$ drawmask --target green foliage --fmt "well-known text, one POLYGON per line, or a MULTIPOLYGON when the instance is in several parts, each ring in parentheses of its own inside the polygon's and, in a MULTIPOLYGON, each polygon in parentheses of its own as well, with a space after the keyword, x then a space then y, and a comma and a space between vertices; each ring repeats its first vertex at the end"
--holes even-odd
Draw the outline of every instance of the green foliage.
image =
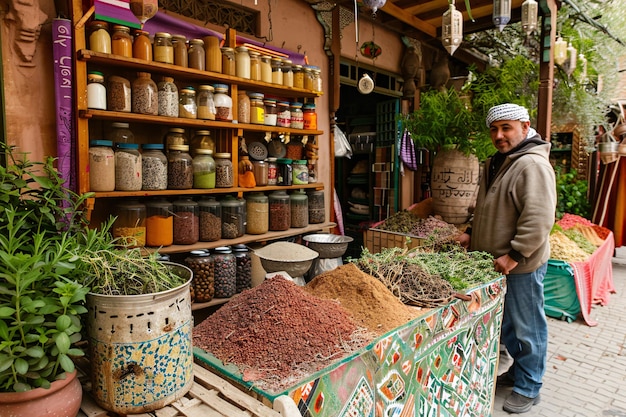
POLYGON ((565 173, 561 166, 555 169, 556 176, 557 196, 557 202, 556 215, 557 219, 561 219, 565 213, 575 214, 585 218, 589 218, 591 208, 587 197, 588 187, 588 182, 577 178, 577 170, 571 170, 565 173))

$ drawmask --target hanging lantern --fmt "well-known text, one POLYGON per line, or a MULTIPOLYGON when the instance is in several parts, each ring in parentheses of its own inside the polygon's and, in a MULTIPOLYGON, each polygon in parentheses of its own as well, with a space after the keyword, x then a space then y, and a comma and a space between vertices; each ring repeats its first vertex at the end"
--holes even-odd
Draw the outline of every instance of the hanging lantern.
POLYGON ((522 28, 528 36, 537 29, 538 19, 538 5, 537 1, 533 0, 525 0, 522 4, 521 20, 522 28))
POLYGON ((381 8, 386 4, 386 0, 363 0, 363 4, 367 9, 371 10, 373 15, 375 16, 377 10, 381 8))
POLYGON ((130 9, 133 14, 140 21, 142 28, 146 21, 155 16, 158 10, 158 0, 130 0, 130 9))
POLYGON ((442 43, 450 55, 452 55, 462 42, 463 30, 463 20, 462 13, 458 11, 453 3, 449 3, 449 9, 442 15, 442 43))
POLYGON ((368 58, 373 59, 379 56, 382 52, 382 48, 374 42, 372 41, 367 41, 369 42, 364 42, 360 47, 360 52, 363 56, 368 58))
POLYGON ((568 55, 567 64, 565 70, 565 71, 569 77, 574 71, 576 67, 577 63, 577 52, 576 48, 571 45, 571 42, 567 48, 567 57, 568 55))
POLYGON ((493 0, 493 14, 492 18, 494 25, 498 27, 501 32, 504 27, 510 21, 511 15, 511 0, 493 0))
POLYGON ((554 62, 560 66, 564 64, 567 58, 567 42, 565 41, 559 36, 556 41, 554 45, 554 62))
MULTIPOLYGON (((580 81, 582 84, 586 84, 589 81, 587 77, 587 65, 588 63, 586 57, 581 53, 578 58, 581 62, 580 81)), ((599 93, 601 91, 602 85, 600 76, 599 74, 598 79, 597 92, 599 93)))

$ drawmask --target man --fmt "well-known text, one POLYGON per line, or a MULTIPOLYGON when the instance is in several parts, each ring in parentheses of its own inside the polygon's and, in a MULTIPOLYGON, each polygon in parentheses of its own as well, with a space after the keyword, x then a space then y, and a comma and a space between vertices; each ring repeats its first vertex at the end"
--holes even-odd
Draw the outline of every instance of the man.
POLYGON ((514 104, 503 104, 490 109, 486 119, 493 143, 498 152, 486 161, 484 174, 481 179, 471 229, 459 237, 459 243, 471 250, 490 252, 494 257, 494 266, 496 271, 506 275, 507 285, 504 308, 501 339, 514 361, 508 371, 497 378, 497 386, 513 386, 513 391, 504 402, 503 410, 512 413, 525 413, 541 400, 539 394, 546 365, 547 347, 547 322, 544 312, 543 280, 547 269, 547 261, 550 255, 549 234, 554 222, 556 203, 556 188, 554 171, 549 161, 550 144, 542 139, 531 126, 527 109, 514 104))

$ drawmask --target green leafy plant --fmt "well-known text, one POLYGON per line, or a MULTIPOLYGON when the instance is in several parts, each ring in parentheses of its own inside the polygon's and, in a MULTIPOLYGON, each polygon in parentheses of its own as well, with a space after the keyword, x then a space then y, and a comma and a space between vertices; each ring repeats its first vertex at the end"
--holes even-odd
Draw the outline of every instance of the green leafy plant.
POLYGON ((577 179, 577 170, 564 171, 562 167, 555 167, 556 176, 557 196, 557 202, 556 215, 557 219, 561 219, 565 213, 578 215, 585 218, 589 218, 591 206, 587 197, 588 188, 588 184, 586 180, 577 179))

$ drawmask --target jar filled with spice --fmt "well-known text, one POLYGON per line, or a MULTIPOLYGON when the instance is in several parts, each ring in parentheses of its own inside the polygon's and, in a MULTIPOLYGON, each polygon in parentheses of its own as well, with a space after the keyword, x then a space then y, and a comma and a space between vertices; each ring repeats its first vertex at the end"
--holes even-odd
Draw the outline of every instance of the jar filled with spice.
POLYGON ((302 107, 302 103, 298 102, 293 102, 290 106, 291 119, 290 122, 290 127, 296 129, 304 129, 304 121, 302 107))
POLYGON ((142 30, 135 30, 134 33, 135 36, 133 42, 133 58, 149 61, 152 61, 152 44, 149 36, 149 32, 142 30))
POLYGON ((91 51, 110 54, 112 49, 111 41, 111 37, 108 31, 109 27, 108 23, 101 21, 93 21, 88 24, 89 42, 89 47, 91 51))
POLYGON ((139 145, 134 143, 118 143, 115 152, 115 188, 119 191, 137 191, 142 189, 142 157, 138 150, 139 145))
POLYGON ((278 85, 283 85, 283 82, 282 59, 278 58, 272 58, 271 60, 272 76, 272 83, 278 85))
POLYGON ((146 210, 147 214, 146 221, 146 246, 151 247, 165 247, 173 244, 173 204, 163 198, 156 198, 146 203, 146 210))
POLYGON ((158 92, 158 114, 162 116, 175 117, 179 117, 179 104, 178 89, 172 77, 166 77, 168 76, 162 78, 162 79, 157 86, 158 92))
POLYGON ((89 177, 90 191, 95 192, 110 191, 114 191, 115 187, 115 156, 112 147, 114 142, 106 140, 91 140, 89 150, 89 170, 88 168, 89 177))
POLYGON ((172 145, 169 147, 168 158, 168 189, 189 189, 193 187, 193 161, 188 152, 189 150, 189 145, 172 145))
POLYGON ((198 87, 197 102, 197 118, 207 120, 215 120, 216 116, 216 111, 214 99, 214 87, 209 85, 201 85, 198 87))
POLYGON ((185 265, 191 269, 193 273, 193 277, 191 286, 194 302, 202 303, 211 301, 214 297, 214 262, 208 250, 192 250, 184 260, 185 265))
POLYGON ((112 229, 112 233, 113 237, 120 246, 129 247, 144 247, 146 244, 146 206, 135 199, 118 203, 115 211, 116 217, 112 229))
POLYGON ((193 158, 193 188, 208 189, 215 188, 216 170, 215 162, 212 156, 213 151, 209 149, 201 149, 197 149, 196 154, 193 158))
POLYGON ((158 115, 158 89, 156 83, 151 78, 151 74, 146 72, 139 72, 136 79, 132 83, 132 112, 141 114, 158 115))
POLYGON ((250 63, 250 79, 254 81, 261 81, 261 67, 260 54, 255 51, 249 51, 250 63))
POLYGON ((163 151, 164 147, 162 143, 142 144, 142 190, 163 190, 167 189, 168 183, 168 161, 163 151))
POLYGON ((263 234, 268 232, 269 228, 269 198, 262 193, 255 192, 247 195, 246 200, 246 214, 247 218, 246 227, 246 233, 251 234, 263 234))
POLYGON ((115 75, 108 76, 107 85, 107 109, 111 111, 126 112, 131 112, 132 108, 131 95, 131 84, 128 79, 115 75))
POLYGON ((188 140, 185 134, 184 129, 180 128, 170 128, 168 132, 165 137, 165 149, 169 154, 169 148, 173 145, 188 145, 188 140))
POLYGON ((173 244, 188 245, 197 243, 199 239, 199 210, 197 202, 193 201, 191 197, 181 197, 181 198, 173 202, 173 244))
POLYGON ((293 65, 291 60, 283 60, 283 85, 287 87, 293 87, 294 85, 294 80, 293 65))
POLYGON ((322 84, 321 69, 318 67, 313 67, 312 72, 312 79, 313 77, 312 84, 312 88, 314 92, 322 92, 322 84))
POLYGON ((292 185, 293 174, 292 171, 292 160, 285 158, 277 158, 277 165, 278 169, 277 171, 278 175, 277 176, 277 185, 282 186, 288 186, 292 185))
POLYGON ((256 160, 252 162, 254 169, 253 169, 256 186, 264 186, 268 185, 268 165, 267 161, 263 160, 256 160))
POLYGON ((233 187, 234 183, 234 174, 232 162, 230 153, 216 153, 214 156, 216 167, 216 188, 228 188, 233 187))
POLYGON ((265 110, 263 100, 264 95, 261 93, 249 93, 250 103, 250 123, 255 124, 265 124, 265 110))
POLYGON ((174 57, 174 65, 184 67, 188 67, 188 56, 187 41, 185 35, 176 34, 172 36, 172 41, 174 57))
POLYGON ((132 46, 133 42, 132 38, 130 34, 130 28, 126 26, 120 25, 114 25, 112 29, 111 43, 112 47, 111 50, 112 54, 132 58, 132 46))
POLYGON ((228 298, 234 296, 236 293, 236 260, 234 255, 229 247, 223 246, 214 249, 211 255, 214 262, 214 276, 215 298, 228 298))
POLYGON ((199 130, 195 132, 195 133, 191 141, 190 149, 191 149, 190 153, 193 158, 199 149, 210 150, 212 153, 215 152, 215 145, 214 141, 211 136, 211 132, 208 130, 199 130))
POLYGON ((232 112, 232 98, 228 94, 228 86, 224 84, 215 84, 214 87, 215 92, 214 96, 214 100, 216 111, 216 115, 215 119, 221 121, 232 121, 233 117, 232 112))
POLYGON ((303 113, 304 129, 313 130, 317 130, 317 120, 316 107, 314 103, 306 103, 303 107, 303 113))
POLYGON ((233 239, 241 236, 245 233, 246 219, 246 213, 245 200, 228 195, 220 201, 222 213, 222 239, 233 239))
POLYGON ((256 185, 254 173, 254 168, 253 163, 249 160, 249 156, 243 154, 240 158, 238 165, 238 183, 239 187, 250 188, 254 188, 256 185))
POLYGON ((296 160, 301 160, 303 155, 303 151, 304 149, 301 136, 291 136, 289 141, 286 145, 286 158, 294 160, 294 165, 296 162, 296 160))
POLYGON ((269 194, 269 230, 274 231, 283 231, 290 228, 291 219, 290 198, 286 192, 282 190, 278 190, 269 194))
POLYGON ((303 89, 304 87, 304 74, 303 70, 302 65, 297 64, 292 66, 293 76, 293 87, 296 88, 303 89))
POLYGON ((252 285, 252 263, 250 253, 248 247, 243 244, 237 244, 232 247, 233 254, 235 255, 236 261, 236 292, 239 293, 247 289, 250 289, 252 285))
POLYGON ((265 99, 264 102, 265 113, 264 114, 264 124, 270 126, 276 126, 277 122, 277 107, 275 99, 265 99))
POLYGON ((249 49, 244 46, 239 46, 235 48, 236 76, 242 78, 247 79, 251 79, 250 68, 250 60, 249 49))
POLYGON ((179 99, 179 117, 191 119, 197 119, 197 108, 195 88, 191 87, 186 87, 181 89, 179 99))
POLYGON ((169 64, 174 64, 174 53, 171 34, 164 32, 156 32, 154 37, 153 56, 153 61, 169 64))
POLYGON ((303 86, 305 90, 313 91, 313 75, 314 77, 311 66, 303 66, 303 86))
POLYGON ((233 48, 229 47, 221 47, 222 59, 222 74, 234 76, 236 75, 236 71, 235 52, 233 48))
POLYGON ((267 55, 263 55, 260 57, 261 61, 260 65, 261 69, 261 81, 267 83, 272 83, 272 72, 271 57, 267 55))
POLYGON ((267 185, 277 185, 278 181, 278 169, 277 158, 273 157, 269 157, 267 160, 268 166, 268 176, 267 185))
POLYGON ((291 227, 296 228, 300 228, 308 226, 309 222, 308 207, 308 198, 306 193, 302 190, 298 190, 293 192, 290 196, 291 225, 291 227))
POLYGON ((250 107, 251 105, 250 100, 248 96, 245 91, 239 89, 237 99, 238 109, 238 113, 237 118, 239 123, 250 123, 251 111, 250 107))
POLYGON ((121 122, 114 122, 111 124, 110 139, 114 144, 120 143, 134 143, 134 135, 129 127, 129 123, 121 122))
POLYGON ((107 93, 104 81, 104 76, 101 72, 95 71, 89 71, 87 78, 87 105, 89 109, 107 110, 107 93))
POLYGON ((294 160, 292 164, 292 185, 304 185, 308 184, 308 168, 306 160, 294 160))
POLYGON ((200 217, 200 227, 199 240, 211 242, 216 241, 221 239, 222 233, 221 204, 213 197, 205 197, 207 196, 201 198, 198 202, 200 217))
POLYGON ((188 58, 189 68, 191 68, 203 71, 205 70, 206 62, 204 46, 204 41, 201 39, 191 39, 188 52, 188 58))
POLYGON ((307 192, 308 196, 309 220, 309 224, 317 224, 325 222, 325 209, 324 194, 324 190, 310 190, 307 192))
POLYGON ((277 104, 277 126, 284 127, 290 127, 291 121, 291 113, 289 107, 289 103, 285 101, 279 101, 277 104))
POLYGON ((220 73, 222 72, 222 55, 220 47, 220 39, 215 36, 207 36, 203 38, 205 50, 205 70, 220 73))

